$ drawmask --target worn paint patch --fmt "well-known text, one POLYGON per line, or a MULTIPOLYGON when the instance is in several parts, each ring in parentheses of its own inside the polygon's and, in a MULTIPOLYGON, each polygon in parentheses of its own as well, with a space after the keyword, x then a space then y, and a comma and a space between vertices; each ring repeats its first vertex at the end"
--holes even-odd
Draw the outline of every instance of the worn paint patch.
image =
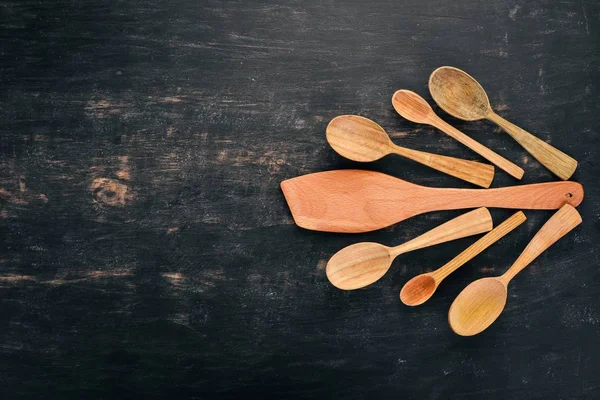
POLYGON ((19 205, 23 206, 32 203, 39 202, 46 203, 49 199, 44 193, 36 194, 26 189, 24 183, 19 183, 19 192, 12 192, 2 188, 0 188, 0 199, 4 200, 10 203, 15 205, 19 205))
POLYGON ((119 157, 120 167, 120 168, 116 173, 117 177, 119 177, 119 179, 126 180, 130 180, 130 173, 129 160, 128 156, 123 156, 119 157))
POLYGON ((0 276, 0 282, 7 283, 16 283, 24 281, 34 281, 37 279, 33 276, 29 275, 8 275, 4 276, 0 276))
POLYGON ((88 187, 94 193, 95 199, 98 203, 113 207, 121 207, 130 203, 135 199, 135 195, 128 186, 115 180, 107 178, 95 178, 88 187))
POLYGON ((317 271, 322 272, 320 271, 325 271, 327 264, 328 260, 326 259, 321 259, 317 264, 317 271))
POLYGON ((88 102, 85 108, 86 113, 96 118, 106 118, 112 115, 118 115, 122 114, 125 106, 121 103, 117 102, 113 102, 104 98, 99 100, 92 100, 88 102))

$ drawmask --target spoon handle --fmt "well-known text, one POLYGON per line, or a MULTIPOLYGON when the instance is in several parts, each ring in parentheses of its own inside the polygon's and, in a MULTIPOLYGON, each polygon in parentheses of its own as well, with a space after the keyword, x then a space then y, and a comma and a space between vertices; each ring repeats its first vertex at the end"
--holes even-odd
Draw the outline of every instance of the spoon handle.
POLYGON ((487 164, 424 152, 393 145, 392 150, 394 153, 422 164, 444 173, 485 188, 489 188, 494 176, 494 167, 487 164))
POLYGON ((446 264, 438 269, 429 274, 439 283, 457 269, 469 261, 516 228, 526 220, 526 216, 522 211, 518 211, 499 225, 478 240, 446 264))
POLYGON ((524 174, 524 170, 518 166, 466 135, 438 117, 432 120, 433 125, 480 155, 500 168, 512 176, 520 180, 524 174))
POLYGON ((536 234, 518 258, 500 279, 506 285, 515 276, 536 258, 553 244, 573 229, 582 222, 581 216, 573 206, 565 204, 548 220, 536 234))
POLYGON ((570 178, 577 167, 577 161, 571 157, 542 140, 528 132, 506 120, 494 112, 490 112, 486 118, 495 123, 503 129, 535 158, 561 179, 566 180, 570 178))
POLYGON ((493 227, 493 221, 487 208, 482 207, 461 215, 413 239, 398 246, 390 248, 390 254, 392 258, 404 253, 430 246, 490 231, 493 227))

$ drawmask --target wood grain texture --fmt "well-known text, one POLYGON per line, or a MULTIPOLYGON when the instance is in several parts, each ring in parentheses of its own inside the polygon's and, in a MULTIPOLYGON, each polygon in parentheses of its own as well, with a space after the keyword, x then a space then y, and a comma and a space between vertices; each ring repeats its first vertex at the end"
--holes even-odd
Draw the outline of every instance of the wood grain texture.
POLYGON ((497 226, 443 266, 433 271, 416 276, 407 282, 402 288, 400 292, 400 299, 405 305, 412 306, 421 305, 430 298, 443 280, 452 273, 523 223, 527 218, 520 210, 497 226))
POLYGON ((507 298, 507 288, 510 280, 553 244, 572 230, 582 222, 581 216, 574 207, 566 204, 549 219, 536 234, 510 268, 502 276, 480 279, 472 283, 460 293, 451 306, 448 315, 449 323, 453 331, 462 336, 472 336, 480 333, 486 329, 497 319, 504 309, 507 298))
MULTIPOLYGON (((594 399, 600 389, 600 224, 598 69, 599 4, 596 0, 466 1, 360 1, 288 0, 57 1, 4 0, 0 9, 0 392, 5 399, 236 399, 241 397, 295 399, 594 399), (367 290, 339 291, 328 282, 324 269, 331 254, 357 241, 401 244, 468 210, 424 214, 382 230, 358 235, 324 234, 297 228, 278 185, 282 180, 317 171, 365 167, 425 186, 468 188, 472 185, 400 157, 388 157, 366 166, 340 157, 327 144, 324 133, 328 122, 339 114, 357 114, 376 120, 395 142, 411 149, 486 162, 482 157, 431 126, 413 124, 396 114, 389 97, 400 87, 421 93, 437 113, 462 132, 526 169, 522 184, 556 181, 556 177, 498 128, 487 121, 466 122, 445 116, 428 95, 427 78, 439 65, 454 65, 473 73, 485 86, 495 111, 580 161, 572 179, 584 185, 587 197, 577 208, 585 222, 539 257, 511 283, 508 308, 492 329, 467 340, 454 334, 447 324, 447 310, 459 291, 478 278, 502 274, 553 211, 526 211, 527 222, 446 279, 429 301, 416 309, 400 305, 397 291, 411 277, 445 263, 474 240, 468 238, 403 255, 377 284, 367 290)), ((515 185, 515 179, 496 169, 493 187, 515 185)), ((514 210, 489 209, 496 222, 508 218, 514 210)))
POLYGON ((331 284, 342 290, 353 290, 370 285, 378 280, 386 274, 395 258, 399 255, 404 253, 477 234, 490 231, 493 226, 491 215, 486 208, 479 208, 448 221, 429 231, 424 233, 413 239, 400 245, 389 247, 377 243, 367 242, 357 243, 342 249, 332 256, 326 267, 326 275, 331 284))
POLYGON ((392 103, 395 110, 403 117, 413 122, 428 124, 434 126, 458 141, 517 179, 521 179, 524 173, 523 169, 461 132, 440 118, 423 98, 416 93, 408 90, 401 89, 395 92, 392 98, 392 103))
POLYGON ((468 189, 434 188, 417 185, 379 172, 360 170, 335 170, 309 174, 283 181, 281 187, 296 224, 306 229, 329 232, 357 233, 380 229, 420 214, 435 211, 482 207, 490 207, 520 209, 557 209, 567 203, 576 206, 582 202, 584 194, 582 185, 576 182, 553 182, 489 189, 468 189))
POLYGON ((393 153, 430 167, 439 171, 485 188, 489 188, 494 176, 494 167, 486 164, 423 152, 402 147, 394 144, 385 131, 376 123, 366 118, 354 115, 345 115, 334 118, 328 125, 326 131, 327 142, 339 154, 351 160, 361 162, 371 162, 393 153))
POLYGON ((577 161, 564 153, 501 117, 492 111, 488 97, 482 86, 468 73, 454 67, 443 66, 432 72, 429 81, 429 87, 432 97, 441 108, 452 116, 470 121, 481 119, 487 119, 497 124, 503 129, 540 162, 561 179, 566 180, 570 178, 577 167, 577 161))

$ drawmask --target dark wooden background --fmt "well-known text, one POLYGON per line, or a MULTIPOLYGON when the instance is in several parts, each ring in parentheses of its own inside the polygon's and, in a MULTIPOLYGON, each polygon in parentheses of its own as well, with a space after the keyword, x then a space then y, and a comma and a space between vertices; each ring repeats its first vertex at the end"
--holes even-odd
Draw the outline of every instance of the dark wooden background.
MULTIPOLYGON (((600 398, 600 223, 598 70, 600 5, 596 0, 404 1, 208 1, 188 0, 54 1, 0 0, 0 390, 5 398, 357 398, 438 399, 458 398, 539 399, 600 398), (419 216, 382 231, 357 235, 326 234, 302 230, 294 225, 278 184, 284 179, 311 172, 359 166, 385 172, 416 183, 441 187, 470 185, 395 156, 364 166, 342 159, 326 145, 325 124, 337 114, 356 113, 378 121, 400 145, 479 161, 479 156, 433 128, 412 124, 394 113, 389 99, 400 87, 414 90, 431 101, 426 84, 431 71, 442 64, 461 67, 481 81, 498 113, 575 157, 580 165, 573 178, 585 185, 586 197, 579 209, 584 223, 550 249, 511 283, 507 308, 496 324, 478 337, 462 338, 449 331, 446 314, 453 299, 471 280, 504 272, 552 212, 527 210, 528 222, 450 277, 428 303, 412 310, 398 302, 399 289, 412 276, 439 267, 475 240, 470 238, 401 256, 383 279, 365 290, 342 292, 329 285, 323 270, 329 257, 342 247, 363 240, 397 245, 461 213, 445 212, 419 216)), ((445 120, 522 166, 527 173, 520 183, 498 169, 493 187, 556 180, 506 134, 487 122, 468 123, 453 119, 434 106, 445 120)), ((513 213, 507 210, 491 210, 496 224, 513 213)))

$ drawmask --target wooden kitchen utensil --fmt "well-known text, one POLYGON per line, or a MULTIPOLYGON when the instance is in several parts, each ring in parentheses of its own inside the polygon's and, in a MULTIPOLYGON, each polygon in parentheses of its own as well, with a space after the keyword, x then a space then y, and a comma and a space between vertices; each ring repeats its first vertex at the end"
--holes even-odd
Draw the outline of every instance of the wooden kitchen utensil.
POLYGON ((405 305, 414 306, 422 304, 428 300, 434 293, 439 285, 446 277, 479 254, 500 239, 527 220, 523 212, 519 211, 506 220, 484 236, 478 240, 457 256, 443 266, 434 271, 418 275, 407 282, 403 287, 400 293, 400 299, 405 305))
POLYGON ((344 290, 351 290, 361 288, 371 284, 378 280, 386 273, 397 256, 414 250, 481 233, 490 231, 493 226, 492 218, 488 210, 482 207, 455 218, 401 245, 394 247, 388 247, 378 243, 366 242, 351 245, 337 252, 329 261, 326 268, 326 273, 329 280, 334 286, 344 290))
POLYGON ((335 118, 329 123, 326 129, 327 141, 336 152, 349 159, 360 162, 368 162, 375 161, 389 154, 394 153, 455 177, 486 188, 490 186, 494 176, 494 167, 486 164, 414 150, 398 146, 393 143, 383 128, 376 123, 366 118, 355 115, 343 115, 335 118))
POLYGON ((281 187, 296 224, 301 227, 312 230, 353 233, 370 231, 383 228, 416 215, 432 211, 484 207, 490 207, 524 209, 557 209, 566 203, 576 206, 581 203, 584 194, 582 186, 576 182, 554 182, 488 189, 472 189, 434 188, 416 185, 382 173, 364 170, 335 170, 304 175, 281 182, 281 187))
POLYGON ((491 108, 487 94, 481 85, 471 76, 462 70, 452 67, 445 66, 437 69, 431 74, 429 81, 429 88, 434 101, 447 113, 457 118, 470 121, 487 119, 497 124, 518 142, 535 158, 561 179, 566 180, 570 178, 577 167, 577 161, 571 157, 547 143, 499 116, 491 108))
POLYGON ((433 110, 426 100, 417 94, 408 90, 397 90, 392 97, 392 104, 394 108, 402 117, 416 123, 429 124, 439 129, 474 151, 506 172, 517 179, 521 179, 524 173, 523 169, 471 138, 442 120, 433 110))
POLYGON ((504 309, 507 298, 507 287, 510 280, 553 244, 582 222, 581 217, 575 208, 570 205, 566 204, 549 219, 533 238, 515 262, 502 276, 483 278, 473 282, 464 289, 457 297, 452 304, 449 311, 449 323, 453 331, 462 336, 470 336, 480 333, 492 324, 498 317, 504 309))

